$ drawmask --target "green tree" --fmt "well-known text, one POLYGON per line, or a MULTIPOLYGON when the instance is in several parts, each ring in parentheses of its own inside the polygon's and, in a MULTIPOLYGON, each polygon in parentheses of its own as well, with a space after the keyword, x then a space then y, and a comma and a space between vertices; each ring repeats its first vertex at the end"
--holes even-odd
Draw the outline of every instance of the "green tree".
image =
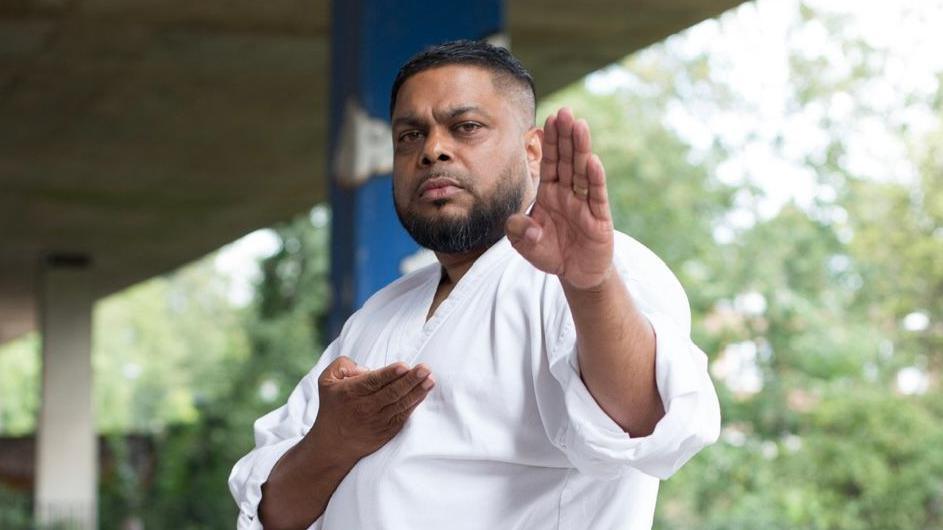
POLYGON ((252 426, 255 419, 282 404, 299 380, 314 365, 324 346, 323 324, 328 301, 328 220, 326 208, 316 207, 308 217, 299 217, 274 229, 280 241, 280 250, 261 262, 262 276, 256 288, 256 295, 244 320, 249 346, 248 355, 230 366, 223 379, 226 388, 199 403, 197 422, 176 424, 158 437, 156 478, 146 497, 145 520, 149 528, 211 529, 232 527, 237 514, 227 486, 228 475, 235 462, 253 447, 252 426))

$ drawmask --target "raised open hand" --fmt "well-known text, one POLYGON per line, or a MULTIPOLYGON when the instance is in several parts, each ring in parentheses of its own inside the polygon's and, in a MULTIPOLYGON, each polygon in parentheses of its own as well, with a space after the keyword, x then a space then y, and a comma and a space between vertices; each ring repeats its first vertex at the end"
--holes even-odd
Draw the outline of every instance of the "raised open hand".
POLYGON ((548 117, 543 130, 540 182, 535 205, 529 215, 517 214, 509 219, 506 228, 510 242, 521 255, 536 267, 545 272, 558 275, 562 281, 578 289, 591 289, 602 284, 610 273, 613 255, 613 228, 607 194, 604 169, 598 156, 592 153, 589 127, 585 120, 576 120, 570 110, 564 107, 556 114, 548 117))

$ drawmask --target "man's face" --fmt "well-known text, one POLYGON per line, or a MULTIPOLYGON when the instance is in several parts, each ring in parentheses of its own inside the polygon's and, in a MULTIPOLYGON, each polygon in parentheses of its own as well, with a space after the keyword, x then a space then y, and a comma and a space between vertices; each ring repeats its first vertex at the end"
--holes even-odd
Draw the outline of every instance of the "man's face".
POLYGON ((420 245, 441 253, 459 253, 487 248, 504 235, 504 224, 510 215, 520 211, 532 200, 538 176, 540 149, 538 131, 531 127, 516 98, 496 89, 491 71, 475 66, 451 65, 423 71, 409 78, 400 88, 393 113, 394 168, 393 173, 393 190, 396 209, 403 225, 420 245))

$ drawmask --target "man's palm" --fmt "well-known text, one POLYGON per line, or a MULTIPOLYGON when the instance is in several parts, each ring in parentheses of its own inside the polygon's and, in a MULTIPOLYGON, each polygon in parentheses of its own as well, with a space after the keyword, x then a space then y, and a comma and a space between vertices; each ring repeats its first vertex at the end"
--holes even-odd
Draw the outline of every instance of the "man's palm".
POLYGON ((518 214, 508 220, 507 231, 512 244, 522 256, 542 271, 560 276, 561 280, 579 289, 592 288, 601 284, 609 272, 613 253, 613 228, 606 190, 605 173, 599 158, 592 153, 589 127, 584 120, 575 120, 569 109, 563 108, 555 115, 549 116, 544 127, 540 181, 536 202, 529 216, 518 214))

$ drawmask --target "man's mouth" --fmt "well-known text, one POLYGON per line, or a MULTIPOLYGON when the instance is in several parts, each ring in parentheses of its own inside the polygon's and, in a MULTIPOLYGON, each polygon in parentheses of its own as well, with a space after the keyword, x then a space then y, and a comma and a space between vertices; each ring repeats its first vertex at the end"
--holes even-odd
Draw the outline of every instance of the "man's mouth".
POLYGON ((437 177, 426 180, 420 187, 419 192, 420 200, 433 201, 448 198, 462 191, 462 186, 456 180, 446 177, 437 177))

